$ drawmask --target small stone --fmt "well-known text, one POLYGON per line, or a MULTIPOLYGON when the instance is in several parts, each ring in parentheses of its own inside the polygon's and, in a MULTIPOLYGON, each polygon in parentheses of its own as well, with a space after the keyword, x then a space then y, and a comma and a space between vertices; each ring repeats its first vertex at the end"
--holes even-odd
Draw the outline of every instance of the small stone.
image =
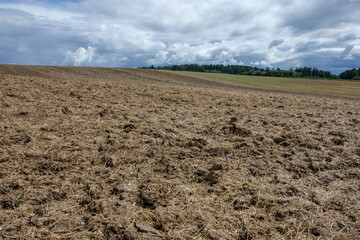
POLYGON ((209 239, 214 240, 219 240, 224 239, 223 233, 222 235, 221 233, 214 231, 209 231, 208 236, 209 239))

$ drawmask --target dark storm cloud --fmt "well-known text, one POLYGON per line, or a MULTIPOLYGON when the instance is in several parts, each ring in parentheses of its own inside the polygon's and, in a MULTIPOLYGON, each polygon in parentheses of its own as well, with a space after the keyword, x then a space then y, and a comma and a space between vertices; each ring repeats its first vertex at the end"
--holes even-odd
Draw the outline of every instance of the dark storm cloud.
POLYGON ((277 0, 273 1, 234 1, 216 0, 208 1, 176 0, 172 1, 158 0, 102 0, 86 0, 75 2, 57 0, 55 5, 52 1, 21 0, 0 2, 0 63, 76 65, 134 67, 150 65, 163 65, 189 63, 209 63, 240 64, 287 68, 306 65, 335 69, 358 66, 360 58, 360 23, 358 15, 360 8, 359 1, 318 0, 309 2, 277 0))

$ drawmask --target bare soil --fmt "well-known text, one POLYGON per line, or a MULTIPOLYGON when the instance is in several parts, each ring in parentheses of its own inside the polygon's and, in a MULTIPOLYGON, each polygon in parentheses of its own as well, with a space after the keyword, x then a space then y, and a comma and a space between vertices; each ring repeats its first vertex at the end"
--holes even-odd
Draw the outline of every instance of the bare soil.
POLYGON ((0 65, 0 239, 360 239, 360 98, 289 92, 244 86, 235 83, 163 71, 132 69, 0 65))

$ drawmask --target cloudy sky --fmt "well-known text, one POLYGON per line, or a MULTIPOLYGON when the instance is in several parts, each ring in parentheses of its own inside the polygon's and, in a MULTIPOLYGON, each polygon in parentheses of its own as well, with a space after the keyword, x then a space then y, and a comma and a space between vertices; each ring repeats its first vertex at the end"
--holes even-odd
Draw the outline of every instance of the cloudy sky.
POLYGON ((204 64, 236 64, 265 67, 267 66, 286 69, 302 66, 316 67, 337 74, 346 69, 360 66, 360 0, 241 0, 235 1, 221 0, 58 0, 0 0, 0 64, 22 64, 96 66, 131 67, 193 63, 204 64))

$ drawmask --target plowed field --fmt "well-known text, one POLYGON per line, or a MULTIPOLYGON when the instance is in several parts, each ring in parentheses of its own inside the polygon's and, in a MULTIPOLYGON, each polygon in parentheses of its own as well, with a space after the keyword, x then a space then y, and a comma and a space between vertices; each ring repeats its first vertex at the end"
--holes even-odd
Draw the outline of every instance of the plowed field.
POLYGON ((313 94, 246 86, 236 83, 179 73, 152 70, 132 69, 0 65, 0 239, 360 239, 360 97, 313 94))

